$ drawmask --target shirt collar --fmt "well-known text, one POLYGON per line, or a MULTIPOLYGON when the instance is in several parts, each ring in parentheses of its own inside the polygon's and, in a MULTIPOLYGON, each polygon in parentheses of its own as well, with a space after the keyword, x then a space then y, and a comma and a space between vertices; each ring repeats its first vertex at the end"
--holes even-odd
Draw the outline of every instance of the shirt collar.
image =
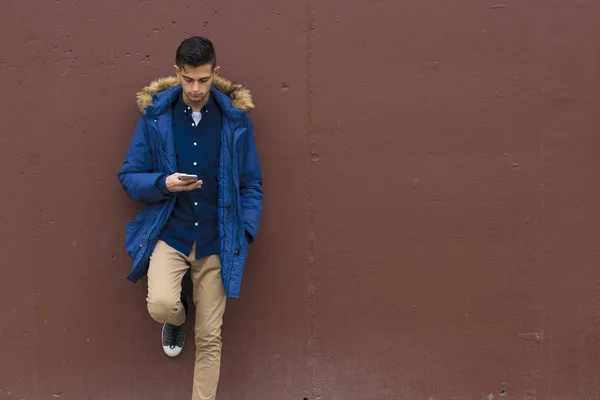
MULTIPOLYGON (((191 116, 192 110, 183 100, 183 92, 178 97, 176 101, 175 108, 177 112, 191 116)), ((210 111, 213 111, 216 106, 214 95, 211 91, 207 104, 202 107, 201 112, 202 114, 206 114, 210 111)))

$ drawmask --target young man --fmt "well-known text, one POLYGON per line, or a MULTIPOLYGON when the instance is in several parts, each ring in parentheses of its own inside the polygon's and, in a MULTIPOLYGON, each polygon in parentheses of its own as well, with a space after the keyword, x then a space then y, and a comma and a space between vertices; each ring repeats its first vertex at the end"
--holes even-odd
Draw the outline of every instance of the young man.
POLYGON ((189 307, 186 295, 182 295, 181 283, 186 271, 191 270, 195 309, 195 340, 196 350, 192 400, 206 400, 215 398, 219 376, 221 353, 221 329, 227 297, 238 297, 243 269, 249 245, 256 237, 262 212, 262 179, 252 125, 246 113, 254 107, 249 90, 220 77, 213 45, 207 38, 192 37, 183 41, 177 50, 174 69, 176 77, 159 79, 138 93, 137 101, 142 114, 125 160, 118 177, 128 196, 145 204, 134 222, 128 222, 126 229, 126 248, 133 261, 133 268, 127 279, 135 282, 147 274, 148 278, 147 308, 152 318, 162 324, 162 344, 166 355, 173 357, 180 353, 184 344, 184 324, 189 307))

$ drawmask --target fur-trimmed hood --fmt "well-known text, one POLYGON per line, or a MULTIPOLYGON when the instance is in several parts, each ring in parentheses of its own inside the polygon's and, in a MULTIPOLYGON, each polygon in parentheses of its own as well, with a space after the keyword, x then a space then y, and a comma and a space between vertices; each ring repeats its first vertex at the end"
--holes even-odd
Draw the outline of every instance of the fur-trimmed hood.
MULTIPOLYGON (((232 106, 243 111, 248 112, 255 107, 251 95, 250 90, 243 86, 219 76, 214 78, 213 87, 225 94, 232 100, 232 106)), ((145 108, 153 104, 153 96, 158 93, 180 85, 180 81, 177 77, 173 76, 155 80, 136 94, 138 108, 143 115, 147 114, 145 108)))

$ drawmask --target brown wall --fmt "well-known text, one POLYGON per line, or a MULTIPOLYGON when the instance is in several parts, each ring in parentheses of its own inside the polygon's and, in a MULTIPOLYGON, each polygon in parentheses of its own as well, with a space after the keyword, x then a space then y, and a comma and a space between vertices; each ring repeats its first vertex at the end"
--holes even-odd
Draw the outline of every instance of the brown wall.
POLYGON ((164 1, 3 1, 0 5, 0 79, 2 90, 0 153, 0 244, 0 345, 0 399, 122 400, 185 399, 190 393, 193 353, 190 345, 179 359, 166 359, 159 345, 159 328, 145 313, 144 282, 134 285, 124 280, 131 264, 123 248, 124 223, 133 217, 136 205, 125 197, 116 177, 136 123, 135 91, 152 79, 170 74, 176 45, 188 34, 204 34, 215 40, 224 74, 251 87, 258 107, 253 114, 265 180, 265 209, 260 238, 252 249, 240 299, 228 302, 220 399, 282 400, 493 399, 600 399, 600 224, 598 172, 600 165, 600 1, 497 1, 353 0, 168 2, 164 1))

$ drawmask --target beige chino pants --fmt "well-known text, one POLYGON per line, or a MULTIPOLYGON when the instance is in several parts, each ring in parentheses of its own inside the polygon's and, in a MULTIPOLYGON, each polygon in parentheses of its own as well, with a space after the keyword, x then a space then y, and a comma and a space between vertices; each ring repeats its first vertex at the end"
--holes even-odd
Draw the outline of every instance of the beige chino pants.
POLYGON ((159 241, 150 259, 148 274, 148 284, 147 307, 152 318, 159 323, 167 323, 178 326, 185 322, 185 310, 180 300, 182 279, 190 267, 193 284, 193 301, 196 309, 195 318, 195 362, 192 400, 214 400, 219 379, 221 358, 221 330, 226 302, 226 296, 222 281, 220 260, 217 254, 195 260, 195 245, 192 249, 191 255, 186 255, 177 251, 162 241, 159 241))

